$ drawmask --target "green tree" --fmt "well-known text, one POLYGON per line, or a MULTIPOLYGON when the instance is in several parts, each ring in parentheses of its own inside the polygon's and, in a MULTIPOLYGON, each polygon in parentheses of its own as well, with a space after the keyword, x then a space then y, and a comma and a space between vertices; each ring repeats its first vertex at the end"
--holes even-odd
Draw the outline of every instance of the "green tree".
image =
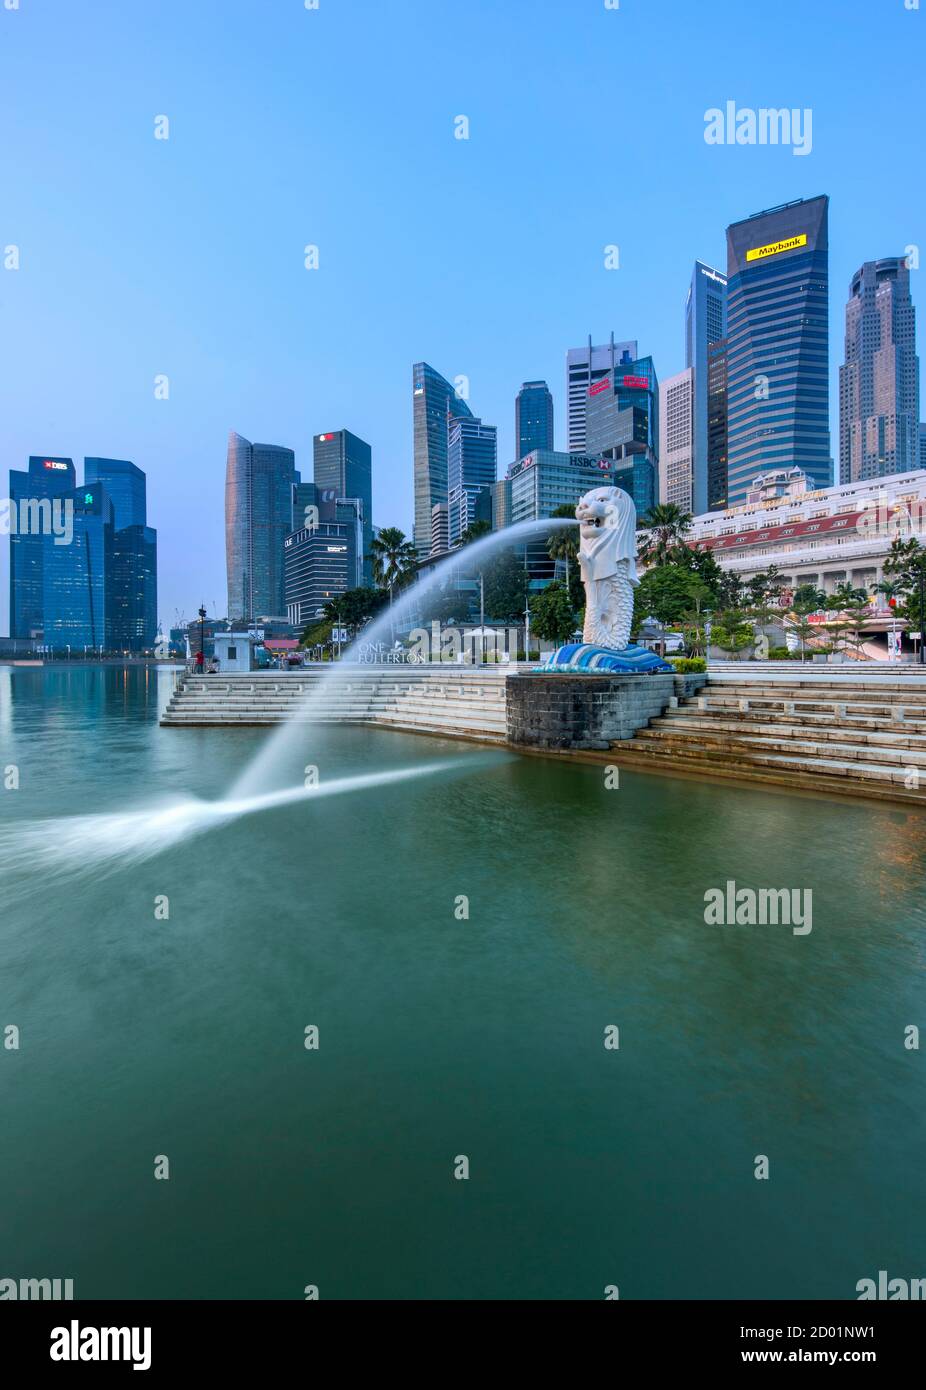
POLYGON ((922 577, 926 589, 926 548, 913 538, 906 540, 899 537, 894 539, 883 567, 884 579, 897 585, 897 591, 903 600, 899 607, 899 614, 906 619, 911 629, 916 632, 922 631, 924 615, 920 606, 920 582, 922 577))
POLYGON ((742 619, 742 616, 731 613, 725 616, 725 621, 713 625, 711 637, 712 644, 733 654, 741 652, 755 644, 755 633, 750 623, 742 619))
POLYGON ((806 648, 811 638, 819 635, 819 626, 809 622, 809 615, 817 612, 825 607, 827 595, 813 584, 805 584, 797 587, 793 595, 790 622, 792 628, 800 640, 802 663, 805 658, 806 648))
POLYGON ((493 528, 490 522, 486 520, 480 519, 474 521, 467 526, 455 543, 455 547, 462 547, 472 543, 491 533, 493 528))
POLYGON ((374 580, 379 587, 388 590, 390 602, 394 600, 394 590, 410 580, 414 574, 418 563, 417 551, 400 528, 388 527, 382 529, 372 542, 369 557, 372 561, 374 580))
POLYGON ((526 608, 528 589, 528 575, 521 560, 510 553, 503 553, 486 565, 483 572, 484 582, 485 612, 487 616, 498 620, 509 621, 521 619, 526 608))
MULTIPOLYGON (((570 601, 574 608, 580 608, 584 603, 584 593, 578 561, 579 541, 579 529, 577 523, 572 526, 558 528, 551 532, 548 542, 548 553, 552 559, 564 561, 566 573, 566 587, 570 601)), ((575 524, 575 508, 567 503, 555 508, 551 513, 552 518, 571 519, 575 524)))
POLYGON ((305 648, 321 645, 326 646, 330 643, 332 634, 332 623, 328 621, 320 621, 316 619, 306 624, 300 639, 300 645, 305 648))
POLYGON ((803 616, 826 608, 827 596, 824 591, 811 584, 804 584, 797 587, 792 597, 792 611, 803 616))
POLYGON ((563 584, 555 582, 530 598, 530 605, 532 630, 542 639, 560 645, 566 642, 573 634, 576 624, 576 617, 568 592, 563 584))
POLYGON ((723 608, 738 607, 743 602, 743 582, 738 575, 730 571, 721 571, 721 576, 717 583, 717 602, 719 607, 723 608))
POLYGON ((331 624, 346 627, 354 633, 381 610, 385 607, 389 597, 384 591, 361 587, 343 592, 323 604, 322 612, 324 619, 331 624))
POLYGON ((749 579, 745 585, 745 596, 749 605, 754 608, 764 610, 770 607, 775 607, 784 587, 781 569, 773 564, 765 571, 760 571, 749 579))
POLYGON ((713 596, 698 574, 679 564, 668 563, 648 569, 642 577, 635 596, 635 612, 639 620, 646 616, 655 616, 663 625, 678 626, 699 604, 703 607, 713 596))
POLYGON ((428 621, 436 620, 443 624, 464 623, 469 621, 472 605, 472 596, 456 588, 452 583, 448 583, 438 593, 425 600, 425 609, 428 621))
POLYGON ((642 524, 649 533, 640 539, 639 558, 645 565, 664 564, 672 560, 674 551, 683 544, 693 519, 690 513, 673 503, 655 505, 642 517, 642 524))

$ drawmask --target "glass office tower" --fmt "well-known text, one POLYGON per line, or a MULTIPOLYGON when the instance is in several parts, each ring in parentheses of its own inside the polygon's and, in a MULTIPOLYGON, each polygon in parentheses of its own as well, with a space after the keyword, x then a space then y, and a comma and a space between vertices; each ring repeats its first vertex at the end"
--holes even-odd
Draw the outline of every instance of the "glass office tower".
POLYGON ((294 627, 303 628, 320 620, 324 605, 349 589, 356 588, 356 528, 348 522, 321 521, 317 527, 296 529, 284 542, 284 556, 287 618, 294 627))
POLYGON ((625 362, 587 388, 586 429, 588 452, 605 457, 615 465, 615 485, 623 487, 633 498, 638 517, 645 515, 658 500, 659 435, 659 384, 652 358, 648 356, 625 362))
POLYGON ((131 525, 114 530, 111 549, 110 578, 107 596, 107 648, 116 651, 140 652, 154 648, 157 634, 157 537, 155 529, 142 525, 131 525))
MULTIPOLYGON (((705 512, 710 506, 708 423, 710 384, 710 349, 726 336, 727 300, 727 279, 720 272, 705 263, 696 260, 686 302, 686 369, 693 370, 692 504, 691 509, 696 515, 705 512)), ((727 490, 724 479, 723 494, 727 490)))
POLYGON ((280 616, 285 612, 284 541, 293 528, 293 489, 297 478, 293 451, 287 448, 264 444, 253 444, 233 431, 229 435, 226 472, 225 510, 228 617, 233 621, 250 621, 258 617, 280 616))
POLYGON ((511 524, 550 517, 560 505, 574 507, 584 493, 595 488, 616 485, 615 465, 608 459, 558 451, 536 450, 511 466, 506 481, 509 512, 502 524, 511 524))
POLYGON ((102 484, 113 506, 114 526, 118 529, 131 526, 145 526, 147 522, 146 507, 146 477, 143 471, 130 461, 85 456, 84 463, 84 484, 102 484))
POLYGON ((109 611, 110 627, 107 646, 116 651, 142 651, 154 647, 157 631, 157 533, 147 525, 146 474, 131 461, 94 457, 84 457, 84 481, 86 487, 102 486, 112 505, 114 530, 109 611))
POLYGON ((919 464, 919 364, 916 351, 915 311, 910 292, 910 274, 906 258, 892 257, 864 263, 852 278, 845 315, 845 363, 840 369, 840 483, 849 483, 914 470, 919 464))
POLYGON ((71 496, 76 484, 76 474, 72 459, 46 455, 30 456, 27 470, 11 470, 9 476, 9 497, 12 504, 10 518, 9 605, 10 636, 27 639, 43 630, 44 599, 43 574, 45 551, 44 540, 52 524, 51 500, 71 496), (13 507, 16 514, 16 526, 13 525, 13 507))
POLYGON ((458 542, 462 534, 476 518, 476 507, 479 494, 489 489, 496 482, 497 468, 497 427, 484 425, 478 418, 451 419, 448 426, 448 540, 451 548, 458 542))
POLYGON ((589 389, 620 366, 636 359, 638 355, 638 346, 635 340, 616 342, 612 331, 608 345, 593 345, 590 335, 586 347, 568 349, 566 356, 567 434, 566 450, 572 453, 581 453, 592 447, 587 444, 586 429, 586 414, 589 389))
POLYGON ((554 450, 554 416, 552 395, 545 381, 524 382, 515 399, 515 439, 518 459, 524 457, 533 449, 554 450))
POLYGON ((707 510, 723 510, 727 507, 728 473, 727 349, 726 338, 710 344, 708 351, 708 413, 707 510))
POLYGON ((731 225, 727 228, 728 504, 742 504, 753 479, 764 472, 797 466, 807 473, 815 487, 822 488, 832 484, 829 418, 828 354, 828 197, 822 196, 777 207, 731 225))
POLYGON ((112 637, 111 614, 113 546, 114 533, 113 508, 104 488, 98 484, 88 484, 65 495, 73 503, 73 537, 70 545, 56 546, 52 537, 43 537, 43 642, 54 650, 60 651, 70 646, 73 652, 110 650, 112 637))
POLYGON ((346 429, 316 435, 313 442, 313 477, 317 492, 333 491, 338 499, 357 499, 362 537, 361 547, 362 577, 367 584, 372 584, 372 562, 369 557, 373 534, 372 511, 372 453, 370 445, 346 429))
POLYGON ((420 557, 428 557, 431 549, 431 519, 433 506, 448 503, 447 449, 449 420, 456 418, 472 418, 472 412, 466 402, 457 395, 454 387, 427 363, 417 363, 413 368, 414 503, 414 543, 420 557))

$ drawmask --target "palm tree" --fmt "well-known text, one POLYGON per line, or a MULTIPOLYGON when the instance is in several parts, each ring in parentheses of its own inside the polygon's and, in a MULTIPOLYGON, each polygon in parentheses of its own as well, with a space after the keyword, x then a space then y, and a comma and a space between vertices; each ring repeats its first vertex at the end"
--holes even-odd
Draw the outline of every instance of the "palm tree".
MULTIPOLYGON (((566 592, 573 600, 570 563, 577 560, 579 544, 578 524, 572 527, 557 528, 550 535, 547 547, 548 554, 555 561, 561 560, 565 561, 566 579, 566 592)), ((567 518, 575 522, 575 508, 567 503, 556 507, 551 513, 551 518, 567 518)))
POLYGON ((673 503, 655 504, 642 519, 642 523, 649 533, 640 545, 639 559, 647 565, 662 565, 671 561, 673 553, 682 545, 693 520, 692 514, 673 503))
POLYGON ((372 561, 375 582, 382 588, 388 588, 391 604, 394 597, 394 588, 413 572, 418 561, 416 548, 401 529, 396 527, 386 527, 381 530, 371 543, 371 552, 369 557, 372 561))
POLYGON ((892 607, 891 599, 898 600, 901 595, 901 588, 896 582, 888 578, 886 578, 881 581, 871 586, 873 593, 883 596, 886 602, 887 606, 892 607))
MULTIPOLYGON (((872 585, 872 593, 883 598, 891 613, 891 638, 897 629, 895 620, 897 603, 902 595, 902 591, 898 583, 889 577, 885 577, 879 582, 872 585)), ((889 660, 894 649, 889 646, 889 660)))
POLYGON ((455 548, 464 546, 474 542, 491 533, 493 525, 488 521, 481 518, 470 523, 462 532, 455 544, 455 548))

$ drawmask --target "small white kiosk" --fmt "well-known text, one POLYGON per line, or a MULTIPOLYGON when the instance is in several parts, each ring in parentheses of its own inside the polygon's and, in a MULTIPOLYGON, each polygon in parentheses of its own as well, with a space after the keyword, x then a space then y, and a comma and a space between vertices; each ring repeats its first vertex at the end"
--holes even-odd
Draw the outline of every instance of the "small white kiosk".
POLYGON ((214 636, 214 653, 220 673, 249 672, 254 669, 254 648, 262 640, 253 632, 217 632, 214 636))

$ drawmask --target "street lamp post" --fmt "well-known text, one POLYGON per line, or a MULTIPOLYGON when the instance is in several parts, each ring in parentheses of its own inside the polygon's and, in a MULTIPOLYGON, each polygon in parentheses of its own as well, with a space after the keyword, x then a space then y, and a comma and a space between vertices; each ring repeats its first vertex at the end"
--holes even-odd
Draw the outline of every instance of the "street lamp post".
POLYGON ((920 627, 919 661, 922 666, 926 660, 926 612, 924 612, 924 590, 926 590, 926 572, 921 561, 919 568, 919 591, 920 627))
POLYGON ((526 606, 524 614, 525 622, 525 660, 530 661, 530 611, 528 602, 526 606))
POLYGON ((484 598, 484 577, 481 572, 479 577, 480 587, 480 665, 485 664, 485 642, 484 631, 485 621, 484 598))
POLYGON ((204 625, 207 614, 208 613, 204 605, 198 609, 198 614, 200 621, 200 634, 199 653, 202 660, 198 663, 200 668, 204 670, 204 625))

